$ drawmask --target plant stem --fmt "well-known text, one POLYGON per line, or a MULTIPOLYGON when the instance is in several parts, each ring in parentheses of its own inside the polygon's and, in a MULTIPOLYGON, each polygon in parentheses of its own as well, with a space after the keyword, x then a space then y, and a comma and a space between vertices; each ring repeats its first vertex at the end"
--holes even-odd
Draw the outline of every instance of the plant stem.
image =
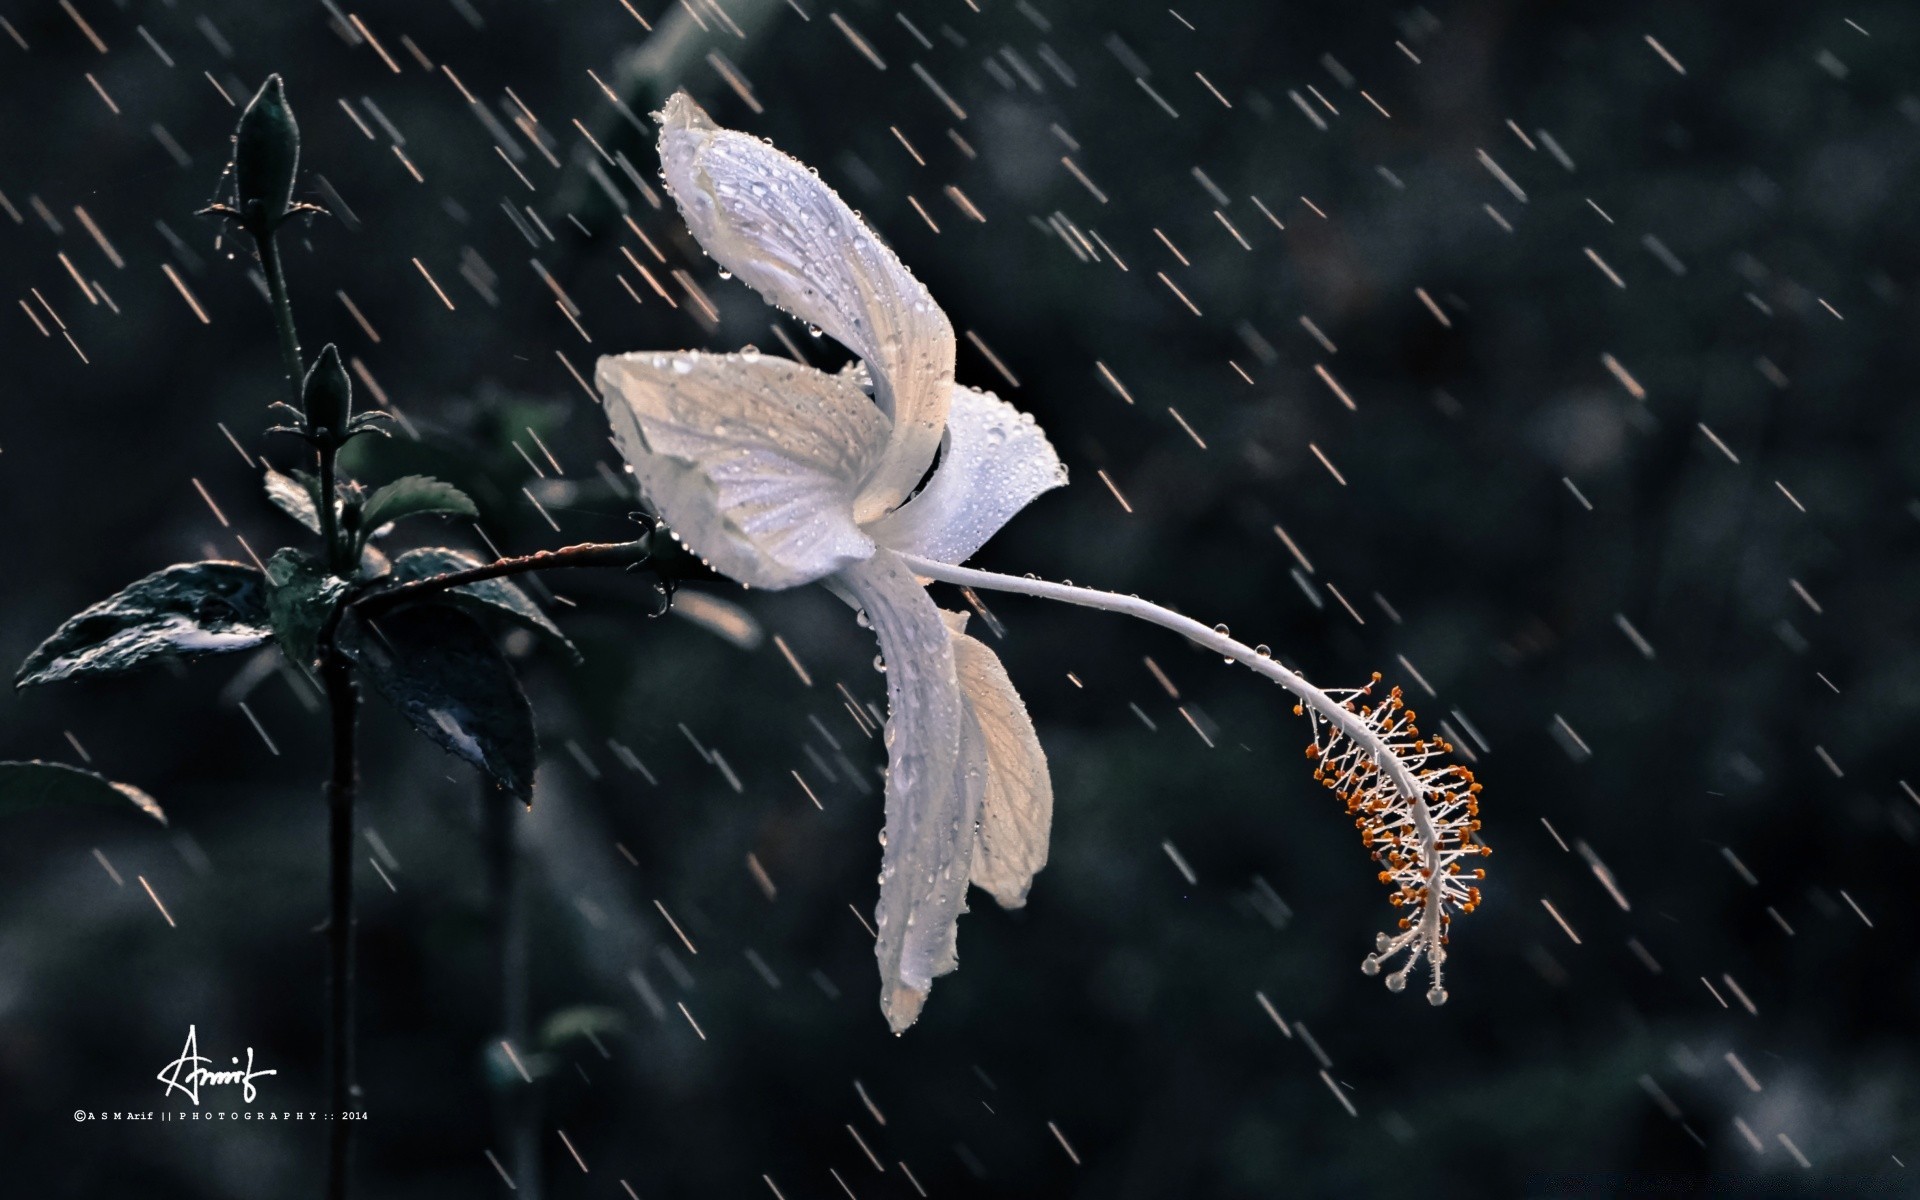
MULTIPOLYGON (((355 1109, 359 1091, 355 1079, 353 833, 358 782, 356 740, 358 696, 350 662, 336 644, 343 609, 335 608, 320 637, 320 677, 328 704, 331 732, 331 770, 326 790, 329 812, 328 1018, 328 1095, 331 1110, 326 1188, 327 1200, 346 1200, 349 1194, 349 1161, 353 1123, 342 1115, 355 1109)), ((301 409, 305 370, 283 267, 271 226, 249 224, 267 282, 292 408, 301 409)), ((336 486, 336 447, 317 446, 321 532, 329 569, 339 575, 347 569, 334 498, 336 486)))
MULTIPOLYGON (((273 230, 250 225, 267 283, 289 390, 289 403, 297 410, 303 409, 303 385, 306 369, 303 361, 282 262, 273 230)), ((353 568, 338 527, 338 516, 334 499, 336 492, 336 447, 321 444, 316 448, 319 482, 321 535, 329 568, 335 574, 344 575, 353 568)))
POLYGON ((249 226, 256 245, 267 283, 290 393, 289 402, 296 410, 302 407, 302 386, 305 371, 283 270, 274 234, 271 230, 249 226))
POLYGON ((620 543, 587 543, 510 558, 500 559, 492 563, 402 584, 386 590, 367 593, 353 604, 363 617, 372 617, 405 603, 436 593, 491 579, 549 569, 634 565, 646 561, 650 552, 649 539, 643 538, 637 541, 620 543))
POLYGON ((345 1200, 349 1193, 349 1153, 353 1124, 341 1114, 357 1108, 358 1087, 355 1080, 354 929, 353 861, 354 807, 358 784, 355 738, 358 697, 349 662, 334 642, 335 630, 329 629, 322 649, 321 676, 328 702, 332 731, 331 775, 326 789, 329 804, 330 904, 327 932, 329 955, 329 1098, 331 1121, 326 1194, 329 1200, 345 1200))
POLYGON ((899 556, 916 575, 968 587, 1018 593, 1127 615, 1167 628, 1280 684, 1353 741, 1366 748, 1410 808, 1423 841, 1431 843, 1435 835, 1422 787, 1404 762, 1361 718, 1292 670, 1200 622, 1138 598, 1092 589, 959 567, 908 554, 899 556))

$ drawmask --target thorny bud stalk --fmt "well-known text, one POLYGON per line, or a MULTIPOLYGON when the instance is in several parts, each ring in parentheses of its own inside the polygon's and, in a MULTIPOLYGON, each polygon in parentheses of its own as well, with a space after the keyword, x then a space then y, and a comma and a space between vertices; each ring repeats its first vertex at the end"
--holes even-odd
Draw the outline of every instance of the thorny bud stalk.
POLYGON ((299 154, 299 131, 286 97, 283 81, 277 73, 269 76, 242 114, 236 131, 233 165, 238 210, 242 218, 258 230, 270 233, 287 215, 291 207, 299 154))
POLYGON ((330 343, 319 352, 303 383, 302 398, 306 420, 311 436, 336 448, 348 439, 351 416, 351 383, 335 346, 330 343))

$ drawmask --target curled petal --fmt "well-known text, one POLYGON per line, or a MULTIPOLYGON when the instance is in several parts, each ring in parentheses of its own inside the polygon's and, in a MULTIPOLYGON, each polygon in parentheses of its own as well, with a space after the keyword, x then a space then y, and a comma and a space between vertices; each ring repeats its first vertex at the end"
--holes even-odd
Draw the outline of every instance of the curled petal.
POLYGON ((960 750, 963 712, 952 646, 938 608, 898 557, 883 550, 834 577, 839 589, 861 608, 877 634, 886 668, 889 714, 884 737, 890 755, 885 788, 884 846, 876 921, 882 1009, 896 1033, 915 1021, 935 976, 953 969, 955 933, 969 879, 979 794, 961 785, 960 750))
POLYGON ((962 731, 962 772, 977 774, 981 798, 971 869, 971 882, 992 894, 1003 908, 1023 907, 1034 875, 1046 864, 1054 798, 1047 762, 1027 710, 997 655, 986 644, 963 633, 966 614, 942 612, 951 632, 957 675, 966 715, 962 731))
POLYGON ((886 450, 861 488, 855 513, 863 523, 889 511, 910 493, 931 463, 944 426, 955 363, 955 340, 950 324, 927 291, 836 194, 807 167, 759 138, 718 127, 685 93, 675 93, 659 115, 662 125, 659 148, 668 187, 692 232, 709 255, 773 303, 831 335, 868 363, 876 384, 875 398, 893 422, 886 450))
POLYGON ((1067 483, 1067 472, 1045 434, 1032 419, 992 393, 956 386, 952 393, 947 436, 939 465, 925 487, 903 506, 868 527, 877 543, 907 553, 956 565, 965 561, 1012 517, 1042 493, 1067 483))
POLYGON ((631 354, 600 359, 595 375, 620 451, 664 520, 685 543, 722 573, 749 586, 785 588, 813 581, 872 554, 874 545, 852 518, 857 487, 886 442, 887 420, 847 377, 831 376, 786 359, 752 353, 725 355, 680 352, 631 354))

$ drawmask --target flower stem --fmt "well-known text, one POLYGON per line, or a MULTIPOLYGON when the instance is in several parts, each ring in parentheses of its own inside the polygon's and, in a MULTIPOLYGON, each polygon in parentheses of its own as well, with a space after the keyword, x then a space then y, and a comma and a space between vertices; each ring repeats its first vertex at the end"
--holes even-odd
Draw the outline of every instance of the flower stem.
POLYGON ((1142 599, 1087 588, 960 567, 902 553, 901 558, 917 575, 962 586, 1022 594, 1127 615, 1167 628, 1276 682, 1370 753, 1409 806, 1423 841, 1431 844, 1435 835, 1424 799, 1424 790, 1405 763, 1358 715, 1287 667, 1204 624, 1142 599))
MULTIPOLYGON (((335 608, 320 637, 320 676, 328 705, 331 730, 331 770, 326 790, 329 812, 329 914, 326 926, 328 946, 328 1086, 331 1111, 326 1182, 327 1200, 346 1200, 349 1194, 349 1162, 353 1122, 345 1118, 359 1095, 354 1070, 355 1048, 353 844, 355 802, 358 786, 356 735, 358 696, 350 661, 336 645, 342 609, 335 608)), ((271 225, 248 223, 265 274, 292 408, 302 409, 305 370, 282 263, 271 225)), ((321 534, 329 569, 338 575, 350 571, 349 550, 342 539, 335 502, 337 446, 322 444, 316 447, 320 497, 321 534)))
MULTIPOLYGON (((306 372, 279 250, 272 229, 249 224, 266 278, 292 407, 298 411, 304 408, 303 383, 306 372)), ((338 576, 351 572, 350 550, 341 535, 335 499, 337 446, 323 443, 316 446, 319 485, 321 536, 329 569, 338 576)))
POLYGON ((372 617, 405 603, 436 593, 491 579, 549 569, 635 565, 647 561, 651 548, 649 539, 643 538, 636 541, 619 543, 587 543, 510 558, 500 559, 492 563, 409 582, 389 589, 367 593, 353 604, 362 617, 372 617))
POLYGON ((267 283, 290 394, 288 402, 298 410, 302 405, 302 386, 305 373, 283 268, 272 230, 248 226, 254 238, 267 283))

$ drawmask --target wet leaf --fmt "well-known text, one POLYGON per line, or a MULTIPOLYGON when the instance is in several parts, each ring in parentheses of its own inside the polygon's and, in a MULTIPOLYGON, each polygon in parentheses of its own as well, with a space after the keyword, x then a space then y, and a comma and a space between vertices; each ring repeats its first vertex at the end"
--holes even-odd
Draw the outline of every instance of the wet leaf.
POLYGON ((210 561, 175 565, 133 583, 115 595, 74 615, 27 657, 14 681, 20 687, 83 675, 121 673, 152 659, 172 657, 186 659, 252 648, 271 637, 266 582, 256 568, 233 562, 210 561))
MULTIPOLYGON (((506 616, 531 629, 554 639, 578 661, 579 651, 525 590, 507 579, 490 579, 460 586, 440 595, 439 599, 455 602, 474 612, 506 616)), ((415 549, 399 555, 393 562, 389 580, 396 585, 469 569, 484 564, 480 558, 446 546, 415 549)))
POLYGON ((315 480, 301 472, 294 475, 283 474, 270 467, 265 470, 264 483, 267 496, 276 506, 317 535, 321 530, 315 480))
POLYGON ((311 556, 289 547, 275 552, 268 564, 268 607, 273 633, 289 657, 302 664, 311 664, 315 659, 319 634, 333 608, 349 586, 346 582, 330 574, 311 556))
POLYGON ((464 492, 450 484, 432 477, 415 475, 402 477, 376 490, 362 508, 361 525, 365 537, 373 537, 382 527, 405 517, 427 514, 442 514, 477 517, 478 511, 474 503, 464 492))
POLYGON ((444 608, 403 608, 369 623, 351 622, 342 643, 361 668, 374 689, 405 716, 413 727, 441 747, 487 772, 500 786, 518 799, 531 803, 536 746, 530 705, 506 659, 475 619, 444 608))
POLYGON ((146 793, 130 785, 114 782, 90 771, 63 764, 37 761, 0 762, 0 817, 46 807, 109 806, 131 803, 165 826, 167 819, 161 807, 146 793))

